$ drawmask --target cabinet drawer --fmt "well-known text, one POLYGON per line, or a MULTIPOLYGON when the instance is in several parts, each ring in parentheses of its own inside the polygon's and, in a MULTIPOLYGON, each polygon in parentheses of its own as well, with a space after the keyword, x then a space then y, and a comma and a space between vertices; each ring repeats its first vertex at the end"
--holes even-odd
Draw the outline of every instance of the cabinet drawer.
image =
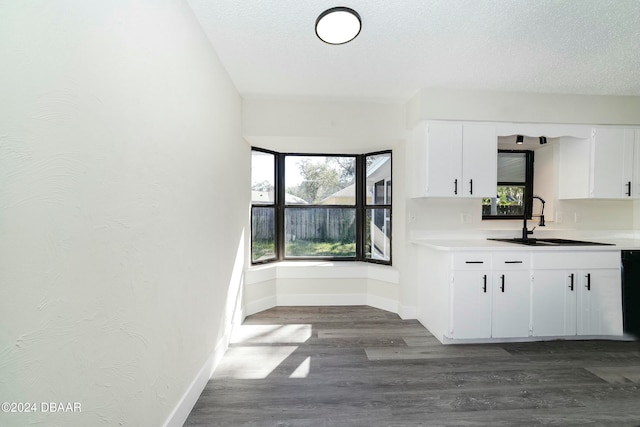
POLYGON ((531 256, 534 269, 590 269, 613 268, 619 268, 621 261, 621 255, 619 251, 593 252, 586 251, 566 252, 557 251, 555 252, 545 252, 535 253, 531 256))
POLYGON ((460 253, 453 254, 452 267, 455 270, 482 270, 491 268, 491 252, 462 252, 460 253))
POLYGON ((531 257, 529 252, 494 252, 492 262, 494 270, 528 270, 531 265, 531 257))

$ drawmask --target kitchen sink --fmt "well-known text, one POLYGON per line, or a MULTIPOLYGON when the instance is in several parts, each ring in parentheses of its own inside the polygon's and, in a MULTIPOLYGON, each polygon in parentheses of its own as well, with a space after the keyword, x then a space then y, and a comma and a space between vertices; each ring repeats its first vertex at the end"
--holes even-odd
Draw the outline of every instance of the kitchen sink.
POLYGON ((530 246, 545 246, 549 247, 556 246, 591 246, 614 245, 614 244, 595 242, 556 238, 530 238, 526 239, 518 238, 489 238, 488 240, 498 241, 518 244, 530 246))

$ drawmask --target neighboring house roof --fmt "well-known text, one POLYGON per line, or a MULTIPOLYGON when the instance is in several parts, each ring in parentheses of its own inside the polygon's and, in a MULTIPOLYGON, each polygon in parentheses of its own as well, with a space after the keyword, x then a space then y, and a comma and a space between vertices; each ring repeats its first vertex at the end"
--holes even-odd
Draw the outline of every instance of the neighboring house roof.
POLYGON ((274 201, 274 196, 273 191, 262 191, 252 190, 252 202, 273 203, 274 201))
POLYGON ((285 203, 296 204, 308 204, 308 202, 301 198, 297 196, 287 193, 285 193, 285 203))
POLYGON ((328 196, 319 203, 321 204, 326 200, 332 198, 355 198, 355 184, 352 184, 328 196))
MULTIPOLYGON (((274 203, 274 195, 273 191, 262 191, 252 190, 252 202, 263 203, 274 203)), ((305 200, 301 198, 285 192, 285 203, 296 204, 308 204, 305 200)))
MULTIPOLYGON (((391 166, 390 157, 384 156, 378 156, 372 164, 367 167, 367 176, 366 178, 367 182, 375 182, 385 178, 391 176, 391 166)), ((319 202, 318 204, 333 204, 335 199, 345 199, 349 198, 355 201, 355 183, 354 183, 328 196, 319 202)))

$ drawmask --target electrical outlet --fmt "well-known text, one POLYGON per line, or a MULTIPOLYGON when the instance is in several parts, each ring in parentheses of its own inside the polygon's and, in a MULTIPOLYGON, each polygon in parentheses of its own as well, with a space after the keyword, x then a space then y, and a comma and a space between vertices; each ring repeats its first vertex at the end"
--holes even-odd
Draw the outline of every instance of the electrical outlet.
POLYGON ((574 215, 574 222, 577 223, 579 222, 579 217, 578 212, 575 212, 574 215))
POLYGON ((461 216, 461 223, 464 224, 469 224, 472 222, 471 215, 468 213, 462 213, 461 216))
POLYGON ((414 212, 409 212, 408 216, 408 220, 409 224, 414 224, 416 221, 416 216, 414 212))
POLYGON ((556 212, 555 215, 555 221, 558 225, 559 224, 563 222, 563 212, 556 212))

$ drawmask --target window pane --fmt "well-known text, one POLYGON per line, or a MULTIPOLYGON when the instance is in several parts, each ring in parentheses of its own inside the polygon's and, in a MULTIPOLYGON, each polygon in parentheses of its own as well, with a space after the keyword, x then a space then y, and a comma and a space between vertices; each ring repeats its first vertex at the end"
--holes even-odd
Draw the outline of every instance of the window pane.
POLYGON ((355 157, 326 156, 300 156, 290 155, 285 157, 285 203, 290 204, 348 205, 355 205, 355 157))
POLYGON ((498 157, 497 182, 520 182, 524 183, 526 180, 526 153, 513 153, 499 152, 498 157))
POLYGON ((385 153, 377 155, 366 156, 366 201, 368 205, 372 205, 391 204, 391 153, 385 153))
POLYGON ((391 249, 391 210, 387 208, 382 209, 368 209, 366 214, 365 233, 365 257, 370 259, 390 261, 391 249))
POLYGON ((252 203, 258 203, 273 204, 275 200, 274 196, 275 180, 275 157, 273 154, 252 150, 251 174, 252 203))
POLYGON ((524 211, 523 208, 524 193, 525 185, 521 185, 517 186, 497 186, 497 198, 483 198, 482 214, 486 216, 488 215, 517 216, 522 216, 524 211))
POLYGON ((275 258, 275 209, 270 207, 252 207, 252 226, 251 231, 252 239, 251 244, 252 258, 252 262, 258 262, 273 259, 275 258))
POLYGON ((356 257, 356 210, 352 208, 285 208, 285 257, 356 257))

